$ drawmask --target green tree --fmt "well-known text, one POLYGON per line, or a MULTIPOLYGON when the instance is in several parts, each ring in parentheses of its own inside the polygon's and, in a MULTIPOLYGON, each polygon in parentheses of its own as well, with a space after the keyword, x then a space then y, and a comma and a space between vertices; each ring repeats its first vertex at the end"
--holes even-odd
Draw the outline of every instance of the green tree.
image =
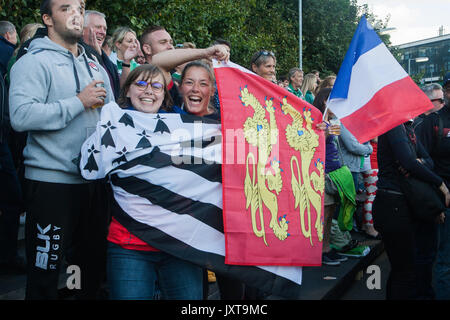
MULTIPOLYGON (((232 43, 232 61, 248 68, 251 57, 257 51, 263 49, 271 50, 276 54, 278 74, 286 74, 291 67, 298 66, 299 61, 298 14, 298 0, 164 0, 123 0, 117 1, 87 0, 86 9, 98 10, 106 14, 109 35, 119 26, 131 26, 139 36, 147 26, 155 24, 165 26, 177 43, 188 41, 195 43, 199 47, 207 47, 217 38, 224 38, 232 43)), ((368 11, 367 6, 358 7, 356 0, 303 0, 302 35, 303 50, 302 54, 303 68, 306 72, 316 69, 324 74, 337 73, 348 47, 361 15, 365 14, 374 25, 386 27, 390 17, 380 20, 368 11)), ((41 21, 39 13, 40 0, 0 0, 0 19, 12 21, 19 31, 26 23, 41 21)), ((389 36, 381 35, 384 42, 389 45, 389 36)))

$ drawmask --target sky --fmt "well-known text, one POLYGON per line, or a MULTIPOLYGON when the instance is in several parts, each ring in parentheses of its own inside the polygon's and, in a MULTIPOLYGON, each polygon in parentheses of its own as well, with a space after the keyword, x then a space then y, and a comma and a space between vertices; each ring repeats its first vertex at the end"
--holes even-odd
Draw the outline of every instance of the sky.
POLYGON ((390 13, 391 17, 387 26, 396 28, 396 30, 386 31, 391 35, 390 39, 393 45, 397 45, 438 36, 440 26, 444 26, 444 34, 450 34, 450 0, 357 0, 359 5, 368 4, 370 11, 376 15, 378 19, 384 20, 390 13))

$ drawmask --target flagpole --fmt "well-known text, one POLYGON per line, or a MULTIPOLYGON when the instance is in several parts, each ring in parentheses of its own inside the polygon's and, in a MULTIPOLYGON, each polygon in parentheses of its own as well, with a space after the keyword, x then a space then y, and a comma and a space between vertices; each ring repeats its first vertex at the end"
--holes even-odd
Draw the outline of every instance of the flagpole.
POLYGON ((299 0, 299 66, 300 70, 303 70, 302 65, 302 0, 299 0))

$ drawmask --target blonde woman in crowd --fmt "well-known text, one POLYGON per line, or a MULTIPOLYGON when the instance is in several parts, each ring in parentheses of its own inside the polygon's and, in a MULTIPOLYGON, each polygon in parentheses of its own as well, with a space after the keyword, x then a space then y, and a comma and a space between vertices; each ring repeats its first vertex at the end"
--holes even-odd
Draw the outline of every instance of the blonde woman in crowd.
POLYGON ((309 103, 312 104, 314 101, 315 96, 314 93, 316 89, 317 85, 317 78, 315 74, 309 73, 304 76, 304 77, 301 89, 305 96, 305 100, 309 103))
POLYGON ((129 65, 123 63, 125 53, 128 48, 139 48, 139 45, 135 31, 128 27, 118 27, 114 32, 112 36, 112 40, 114 51, 110 54, 110 59, 117 67, 119 75, 121 75, 123 67, 128 67, 131 71, 136 68, 139 64, 132 58, 129 65))

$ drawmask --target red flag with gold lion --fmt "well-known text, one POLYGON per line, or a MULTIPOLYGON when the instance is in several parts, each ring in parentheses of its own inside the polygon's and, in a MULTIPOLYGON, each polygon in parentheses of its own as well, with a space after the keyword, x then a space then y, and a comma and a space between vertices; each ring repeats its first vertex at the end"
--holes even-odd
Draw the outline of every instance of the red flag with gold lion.
POLYGON ((216 78, 221 105, 223 148, 222 182, 223 186, 223 207, 226 253, 225 263, 230 264, 246 265, 317 266, 321 265, 321 259, 323 235, 323 213, 325 145, 324 132, 316 129, 316 125, 322 121, 322 113, 310 104, 298 98, 284 89, 233 63, 214 62, 216 78))

